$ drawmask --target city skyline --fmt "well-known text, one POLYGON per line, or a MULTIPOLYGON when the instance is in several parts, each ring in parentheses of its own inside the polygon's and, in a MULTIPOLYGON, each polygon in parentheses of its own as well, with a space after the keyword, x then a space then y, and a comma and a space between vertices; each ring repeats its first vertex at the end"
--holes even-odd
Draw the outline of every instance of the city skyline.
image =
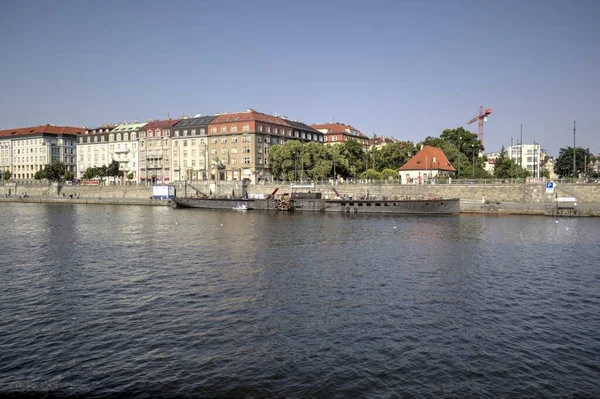
POLYGON ((0 48, 6 56, 0 80, 3 94, 0 110, 0 129, 48 124, 94 127, 107 123, 232 112, 253 108, 268 114, 279 114, 311 124, 340 122, 352 125, 371 138, 374 134, 418 142, 429 136, 438 137, 444 129, 462 126, 477 134, 477 124, 465 125, 482 107, 494 109, 484 128, 485 152, 497 151, 520 138, 521 123, 524 143, 540 142, 552 155, 573 143, 573 120, 577 120, 577 146, 586 147, 596 154, 600 152, 599 118, 593 106, 600 103, 600 83, 594 74, 600 64, 600 55, 591 50, 600 38, 594 19, 600 10, 598 3, 584 0, 569 4, 557 1, 505 2, 483 5, 475 2, 406 2, 384 1, 369 5, 357 2, 308 2, 286 5, 269 1, 252 4, 234 1, 214 2, 175 2, 169 7, 160 2, 48 3, 6 1, 0 7, 0 48))

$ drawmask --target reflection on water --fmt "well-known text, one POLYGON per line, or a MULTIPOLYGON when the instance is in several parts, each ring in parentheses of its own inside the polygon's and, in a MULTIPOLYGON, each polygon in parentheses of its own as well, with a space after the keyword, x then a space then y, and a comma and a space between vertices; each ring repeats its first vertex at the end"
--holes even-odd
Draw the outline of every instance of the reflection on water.
POLYGON ((0 340, 0 394, 31 392, 61 395, 106 395, 275 397, 422 396, 542 396, 599 396, 600 344, 596 337, 600 324, 598 220, 475 216, 423 217, 175 210, 165 208, 67 205, 1 204, 0 231, 3 239, 0 340))

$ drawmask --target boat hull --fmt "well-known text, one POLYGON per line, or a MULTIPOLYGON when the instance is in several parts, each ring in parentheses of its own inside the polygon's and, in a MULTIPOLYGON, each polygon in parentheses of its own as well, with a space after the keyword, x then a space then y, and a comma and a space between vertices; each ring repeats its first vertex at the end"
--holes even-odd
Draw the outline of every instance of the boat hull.
MULTIPOLYGON (((460 210, 460 199, 454 199, 395 200, 327 200, 316 198, 312 199, 294 199, 294 211, 325 212, 352 213, 399 214, 438 214, 443 215, 458 214, 460 210)), ((185 198, 177 197, 172 199, 172 206, 180 208, 225 209, 230 209, 244 205, 249 209, 262 210, 280 210, 276 201, 272 199, 223 199, 201 198, 185 198)))

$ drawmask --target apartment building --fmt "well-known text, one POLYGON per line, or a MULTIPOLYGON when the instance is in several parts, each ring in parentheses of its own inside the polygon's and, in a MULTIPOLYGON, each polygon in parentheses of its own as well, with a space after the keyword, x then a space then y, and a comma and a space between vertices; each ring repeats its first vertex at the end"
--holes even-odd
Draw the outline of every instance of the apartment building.
POLYGON ((315 124, 311 125, 312 128, 317 130, 324 134, 324 143, 330 145, 340 143, 351 140, 356 140, 366 147, 370 146, 369 138, 357 129, 352 126, 341 123, 327 123, 325 124, 315 124))
POLYGON ((543 177, 543 168, 539 168, 544 158, 542 154, 543 150, 539 142, 533 144, 520 144, 508 147, 507 152, 507 156, 511 158, 515 163, 530 172, 532 177, 543 177))
POLYGON ((185 118, 173 126, 171 161, 172 180, 182 181, 183 180, 207 180, 209 171, 208 158, 208 124, 217 117, 215 116, 196 116, 192 118, 185 118))
POLYGON ((171 139, 174 126, 182 120, 178 119, 167 119, 169 120, 153 121, 148 123, 138 129, 137 134, 139 142, 139 167, 138 176, 141 181, 163 184, 169 183, 173 181, 171 162, 172 158, 172 141, 171 139))
POLYGON ((273 179, 268 164, 270 145, 283 144, 288 140, 311 141, 323 143, 325 139, 323 133, 301 122, 276 115, 270 115, 258 112, 252 109, 242 112, 218 115, 209 123, 208 140, 208 178, 212 180, 233 180, 248 179, 252 182, 273 179))
POLYGON ((4 130, 0 131, 0 168, 2 172, 7 171, 12 172, 12 178, 18 180, 29 180, 34 179, 35 173, 54 161, 61 161, 65 166, 67 171, 77 174, 77 137, 84 133, 85 129, 80 127, 48 125, 4 130))
POLYGON ((77 172, 76 177, 81 180, 85 172, 88 168, 104 166, 108 166, 112 161, 109 149, 109 133, 117 126, 113 125, 104 125, 99 127, 85 130, 84 134, 77 139, 78 156, 77 157, 77 172))

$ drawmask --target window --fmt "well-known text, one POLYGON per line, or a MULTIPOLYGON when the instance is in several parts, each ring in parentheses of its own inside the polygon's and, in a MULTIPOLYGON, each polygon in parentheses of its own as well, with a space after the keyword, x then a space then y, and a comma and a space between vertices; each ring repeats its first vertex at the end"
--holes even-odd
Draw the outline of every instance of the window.
POLYGON ((257 164, 262 164, 262 157, 259 156, 257 159, 257 164))
POLYGON ((187 147, 187 140, 183 140, 183 146, 186 147, 187 147))
POLYGON ((200 134, 203 135, 205 135, 206 131, 205 132, 205 128, 201 128, 200 130, 200 134))
POLYGON ((196 131, 197 133, 196 129, 191 129, 191 133, 192 135, 196 135, 196 131))
POLYGON ((258 136, 257 139, 257 143, 262 143, 262 137, 258 136))
POLYGON ((249 126, 248 124, 244 124, 243 127, 243 131, 245 132, 249 131, 249 126))
POLYGON ((217 142, 217 138, 212 138, 211 140, 211 144, 216 144, 217 142))
POLYGON ((113 139, 115 139, 114 134, 110 134, 109 138, 109 142, 110 140, 111 142, 115 140, 113 139))
POLYGON ((231 153, 233 154, 237 154, 238 152, 238 148, 236 147, 232 147, 231 149, 231 153))
POLYGON ((227 143, 227 139, 228 138, 224 137, 221 139, 221 143, 227 143))
POLYGON ((274 129, 274 134, 278 134, 278 129, 276 126, 274 129))
POLYGON ((187 157, 187 150, 184 150, 183 152, 183 156, 186 157, 187 157))
POLYGON ((221 148, 221 154, 226 154, 227 152, 227 148, 221 148))
POLYGON ((174 133, 174 137, 179 137, 180 132, 178 131, 180 130, 175 130, 174 133))
POLYGON ((231 139, 231 143, 236 143, 238 142, 238 138, 236 137, 232 137, 231 139))
POLYGON ((232 125, 230 131, 234 133, 237 132, 237 127, 236 125, 232 125))
POLYGON ((269 133, 271 132, 271 127, 270 126, 266 126, 266 132, 269 133))
POLYGON ((216 127, 212 127, 211 129, 211 133, 215 133, 216 135, 217 131, 217 128, 216 127))
POLYGON ((261 132, 263 131, 263 126, 260 124, 257 125, 257 130, 261 132))
POLYGON ((337 141, 337 136, 332 136, 332 140, 333 142, 337 141))
POLYGON ((226 126, 222 126, 220 130, 221 130, 221 133, 226 133, 227 131, 227 130, 226 126))
POLYGON ((250 158, 248 157, 244 157, 243 160, 243 164, 250 164, 250 158))
POLYGON ((250 153, 250 146, 243 146, 242 149, 242 153, 250 153))
POLYGON ((183 130, 183 136, 188 136, 188 130, 183 130))

